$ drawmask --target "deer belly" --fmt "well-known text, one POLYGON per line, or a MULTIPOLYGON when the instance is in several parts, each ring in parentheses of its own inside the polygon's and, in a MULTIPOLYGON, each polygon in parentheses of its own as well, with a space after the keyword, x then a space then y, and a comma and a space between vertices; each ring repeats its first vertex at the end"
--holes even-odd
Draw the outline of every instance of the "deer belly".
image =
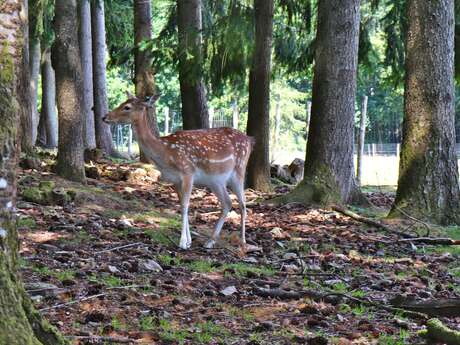
POLYGON ((209 187, 211 186, 222 185, 226 186, 232 172, 227 172, 219 174, 209 174, 204 171, 198 168, 195 172, 193 181, 195 185, 200 186, 204 186, 209 187))
POLYGON ((161 172, 161 180, 172 183, 176 184, 181 181, 181 180, 180 176, 176 173, 172 171, 170 171, 166 169, 162 169, 161 172))

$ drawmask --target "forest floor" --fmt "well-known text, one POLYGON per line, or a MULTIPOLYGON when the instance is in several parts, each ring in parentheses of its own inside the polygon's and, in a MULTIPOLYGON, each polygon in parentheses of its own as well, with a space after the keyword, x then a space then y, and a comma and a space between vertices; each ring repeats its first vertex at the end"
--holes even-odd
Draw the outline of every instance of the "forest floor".
MULTIPOLYGON (((99 177, 84 185, 67 182, 50 173, 48 168, 20 171, 19 187, 22 197, 18 203, 22 275, 36 308, 76 344, 361 344, 422 344, 416 332, 423 328, 423 321, 386 308, 402 299, 422 300, 460 297, 459 247, 427 246, 398 241, 399 237, 365 225, 331 210, 308 208, 295 204, 272 206, 262 201, 289 190, 286 186, 278 187, 273 195, 247 192, 248 206, 247 238, 252 250, 245 253, 239 249, 239 215, 234 210, 228 217, 218 249, 208 250, 202 248, 219 214, 216 198, 206 190, 194 189, 190 213, 193 241, 191 251, 178 250, 180 221, 178 199, 170 185, 155 181, 156 174, 137 165, 106 163, 97 166, 99 177), (58 193, 70 195, 70 199, 59 202, 61 206, 32 202, 31 192, 44 181, 52 181, 51 185, 58 193)), ((378 207, 371 210, 354 210, 375 218, 384 216, 392 201, 392 192, 373 192, 367 194, 378 207)), ((425 233, 426 229, 418 223, 386 223, 401 231, 425 233)), ((460 329, 460 316, 440 319, 451 328, 460 329)), ((450 237, 460 238, 458 228, 444 229, 450 237)))

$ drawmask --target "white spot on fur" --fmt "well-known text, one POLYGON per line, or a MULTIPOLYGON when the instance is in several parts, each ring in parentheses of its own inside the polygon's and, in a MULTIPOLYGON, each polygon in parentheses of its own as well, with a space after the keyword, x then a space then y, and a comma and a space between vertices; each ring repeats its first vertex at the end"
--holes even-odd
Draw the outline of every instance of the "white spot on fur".
POLYGON ((209 162, 214 163, 220 163, 230 160, 234 158, 233 154, 225 158, 221 159, 209 159, 209 162))
POLYGON ((6 189, 8 185, 8 184, 6 180, 7 179, 1 178, 0 178, 0 189, 6 189))

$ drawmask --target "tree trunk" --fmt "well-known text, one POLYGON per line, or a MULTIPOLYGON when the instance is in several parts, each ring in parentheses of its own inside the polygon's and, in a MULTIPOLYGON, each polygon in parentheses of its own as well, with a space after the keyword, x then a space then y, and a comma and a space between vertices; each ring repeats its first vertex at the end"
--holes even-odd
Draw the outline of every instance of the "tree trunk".
MULTIPOLYGON (((143 51, 139 49, 139 46, 143 41, 152 39, 151 6, 151 2, 143 0, 134 0, 134 11, 135 51, 135 92, 137 97, 145 99, 147 97, 151 97, 156 94, 154 78, 154 70, 153 72, 151 57, 147 49, 143 51)), ((155 104, 153 107, 149 109, 149 125, 151 129, 158 137, 159 131, 157 123, 155 104)), ((140 161, 149 163, 150 161, 140 148, 140 161)))
POLYGON ((304 179, 296 188, 281 201, 294 201, 310 204, 328 205, 333 203, 366 202, 358 187, 354 178, 353 146, 354 138, 354 120, 359 29, 360 17, 360 0, 345 1, 341 0, 319 0, 318 5, 318 17, 313 87, 311 120, 308 137, 304 179))
POLYGON ((366 124, 368 97, 369 96, 365 95, 362 102, 360 122, 359 133, 358 143, 357 166, 357 184, 361 187, 362 177, 362 169, 364 153, 365 136, 366 124))
POLYGON ((35 38, 31 38, 30 43, 30 66, 29 64, 31 98, 30 103, 31 103, 32 125, 32 143, 35 143, 37 139, 37 129, 39 121, 38 106, 38 80, 40 69, 40 62, 41 54, 40 43, 39 39, 35 38))
POLYGON ((92 37, 93 59, 93 76, 94 98, 94 113, 95 119, 96 141, 97 148, 102 150, 109 155, 114 156, 119 156, 114 147, 111 133, 109 125, 103 122, 102 119, 108 112, 108 105, 106 85, 106 64, 105 57, 106 53, 104 7, 104 2, 101 0, 96 0, 91 3, 91 17, 92 37))
POLYGON ((169 107, 165 107, 164 112, 164 134, 165 136, 169 134, 169 127, 170 115, 170 111, 169 107))
POLYGON ((270 134, 269 118, 270 98, 271 56, 273 30, 274 0, 254 0, 255 20, 255 47, 249 79, 249 104, 248 113, 247 134, 254 137, 256 141, 253 152, 248 162, 247 177, 247 186, 262 191, 270 191, 270 185, 269 138, 270 134))
POLYGON ((52 50, 52 63, 56 73, 57 102, 59 117, 59 136, 58 153, 56 170, 59 175, 69 180, 85 182, 85 175, 83 155, 84 150, 83 139, 83 123, 84 119, 81 110, 82 73, 77 30, 78 26, 77 9, 76 0, 56 0, 55 5, 55 11, 54 26, 56 37, 52 50))
POLYGON ((96 147, 95 124, 95 119, 93 109, 93 79, 92 56, 91 18, 91 9, 90 0, 78 0, 78 6, 80 23, 79 32, 79 41, 81 58, 83 83, 82 98, 82 112, 84 120, 84 136, 83 136, 85 148, 91 149, 96 147))
POLYGON ((0 40, 0 134, 0 181, 0 248, 0 287, 1 291, 0 306, 0 344, 17 345, 37 345, 66 344, 65 340, 34 310, 19 278, 18 271, 18 236, 14 217, 16 190, 16 169, 19 152, 17 123, 21 120, 17 105, 25 98, 31 96, 27 88, 21 89, 17 87, 23 77, 23 68, 28 70, 28 66, 23 64, 23 55, 28 52, 26 37, 27 28, 23 20, 24 0, 3 0, 0 5, 0 12, 2 16, 0 23, 0 37, 10 37, 10 40, 0 40), (20 96, 19 90, 25 93, 20 96))
POLYGON ((415 217, 442 224, 460 223, 459 208, 460 199, 458 181, 458 168, 455 145, 454 108, 455 93, 453 72, 454 50, 454 0, 424 1, 409 0, 407 4, 407 12, 409 20, 406 43, 405 115, 403 125, 403 136, 400 161, 398 187, 395 202, 389 216, 397 217, 405 213, 415 217))
MULTIPOLYGON (((30 83, 29 56, 29 38, 27 24, 27 18, 26 21, 26 29, 23 34, 22 37, 24 44, 21 64, 28 67, 19 69, 23 75, 17 80, 18 93, 17 93, 20 100, 19 104, 22 106, 19 106, 21 130, 20 134, 21 140, 21 150, 29 155, 33 150, 33 124, 31 100, 30 83)), ((28 0, 23 1, 24 13, 27 17, 28 9, 28 0)))
POLYGON ((206 94, 206 89, 203 81, 203 77, 202 27, 202 5, 201 0, 177 0, 177 5, 179 52, 179 74, 182 108, 183 129, 191 129, 208 128, 209 124, 206 94))
MULTIPOLYGON (((43 142, 46 147, 55 148, 58 144, 58 119, 56 111, 56 92, 55 73, 51 63, 51 56, 50 49, 45 49, 42 56, 41 74, 42 78, 42 105, 40 119, 41 124, 39 126, 39 130, 40 132, 43 125, 44 129, 46 141, 43 142)), ((41 134, 40 138, 42 138, 41 134)))

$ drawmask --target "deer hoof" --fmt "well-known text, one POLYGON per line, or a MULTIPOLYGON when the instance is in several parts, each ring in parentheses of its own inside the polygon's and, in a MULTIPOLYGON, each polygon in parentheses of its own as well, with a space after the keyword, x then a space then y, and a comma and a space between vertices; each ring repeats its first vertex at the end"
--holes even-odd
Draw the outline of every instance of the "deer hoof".
POLYGON ((191 242, 187 242, 186 240, 184 241, 181 240, 179 244, 179 247, 184 250, 186 250, 190 248, 191 246, 191 242))
POLYGON ((212 249, 214 247, 215 243, 215 241, 214 240, 210 240, 205 244, 205 248, 210 249, 212 249))

